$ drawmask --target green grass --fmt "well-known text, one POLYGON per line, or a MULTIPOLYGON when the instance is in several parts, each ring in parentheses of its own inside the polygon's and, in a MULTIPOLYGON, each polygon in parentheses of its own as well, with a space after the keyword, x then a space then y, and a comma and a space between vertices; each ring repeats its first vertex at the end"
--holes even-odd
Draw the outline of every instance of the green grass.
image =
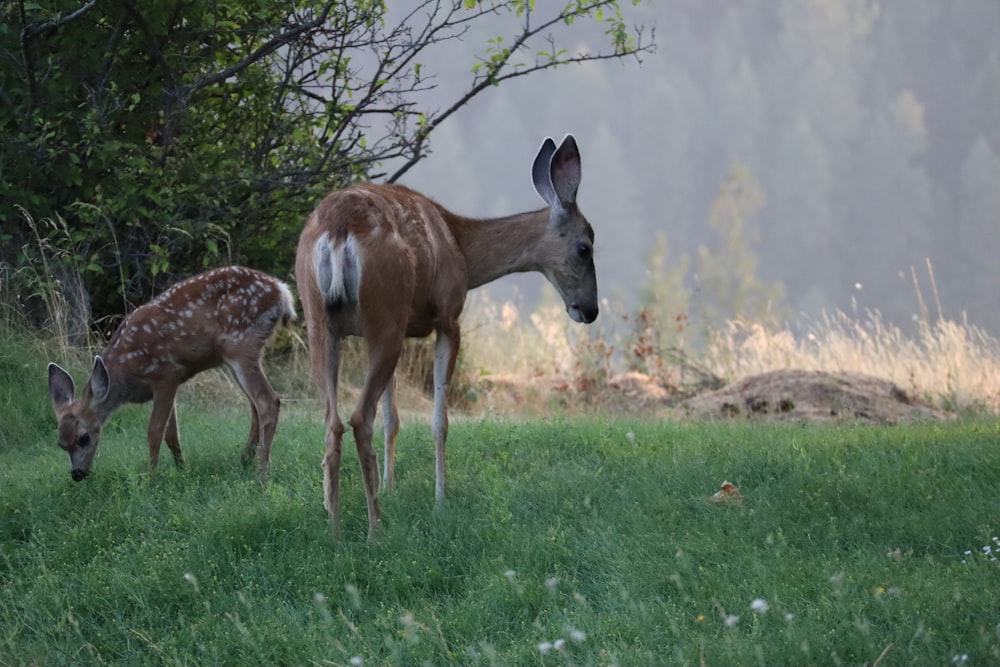
POLYGON ((0 664, 566 665, 995 664, 1000 658, 1000 565, 981 551, 1000 531, 1000 427, 994 419, 891 427, 673 423, 592 419, 453 421, 450 438, 448 499, 437 511, 433 503, 433 449, 427 420, 406 420, 398 444, 397 487, 383 496, 383 532, 375 543, 365 541, 367 521, 356 458, 349 443, 342 482, 343 537, 332 539, 321 497, 322 422, 313 401, 287 401, 273 450, 271 482, 264 488, 238 462, 249 416, 239 403, 208 407, 190 389, 181 395, 180 426, 188 467, 147 472, 144 436, 149 405, 124 408, 109 421, 91 479, 72 483, 66 455, 57 448, 41 362, 25 365, 24 355, 0 356, 0 429, 0 664), (725 479, 741 487, 743 502, 717 505, 707 501, 725 479), (756 598, 767 600, 767 613, 750 610, 756 598))

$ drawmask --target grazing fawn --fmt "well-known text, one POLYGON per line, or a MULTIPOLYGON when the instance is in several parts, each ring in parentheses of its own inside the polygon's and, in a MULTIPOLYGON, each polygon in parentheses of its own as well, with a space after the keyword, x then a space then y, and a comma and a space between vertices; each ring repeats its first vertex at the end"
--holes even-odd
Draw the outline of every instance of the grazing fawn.
POLYGON ((393 484, 395 440, 399 429, 394 372, 406 337, 424 337, 436 332, 433 372, 434 400, 432 431, 436 449, 435 501, 442 502, 445 492, 445 446, 448 429, 446 398, 460 344, 459 320, 468 290, 515 272, 540 271, 558 291, 572 320, 588 324, 598 317, 597 281, 593 256, 594 232, 575 202, 581 175, 580 155, 574 138, 568 134, 559 147, 546 138, 534 161, 531 179, 546 208, 487 221, 457 216, 425 196, 398 185, 357 184, 328 195, 312 213, 300 237, 296 259, 296 279, 306 321, 314 377, 326 399, 326 452, 323 459, 325 504, 335 533, 339 533, 339 472, 345 428, 336 410, 341 339, 350 335, 363 337, 367 344, 368 370, 358 403, 349 420, 361 464, 369 517, 369 539, 375 534, 380 511, 378 499, 379 471, 372 439, 377 403, 382 397, 385 454, 384 485, 393 484))
POLYGON ((226 364, 250 402, 253 421, 243 457, 245 464, 258 456, 260 477, 266 480, 271 446, 278 419, 280 401, 260 366, 264 348, 279 323, 285 325, 296 317, 293 298, 288 286, 274 277, 248 268, 232 266, 211 270, 175 284, 153 300, 132 312, 119 326, 103 355, 96 356, 93 370, 80 396, 76 396, 73 380, 69 374, 53 362, 48 365, 49 392, 58 421, 58 445, 69 454, 72 478, 79 482, 88 475, 100 441, 102 427, 114 410, 125 403, 141 403, 154 400, 147 433, 151 468, 157 467, 161 443, 165 440, 178 467, 183 467, 174 397, 180 384, 202 371, 226 364))

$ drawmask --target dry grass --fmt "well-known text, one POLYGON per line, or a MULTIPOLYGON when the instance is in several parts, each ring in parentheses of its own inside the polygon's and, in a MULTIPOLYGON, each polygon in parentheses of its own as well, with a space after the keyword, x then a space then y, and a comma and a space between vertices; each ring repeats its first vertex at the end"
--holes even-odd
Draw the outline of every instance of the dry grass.
POLYGON ((945 320, 919 324, 915 336, 908 336, 899 328, 883 321, 877 312, 869 313, 865 319, 855 319, 842 312, 826 316, 808 328, 804 335, 796 336, 787 327, 772 332, 754 322, 732 321, 714 337, 707 354, 707 363, 725 377, 735 379, 778 369, 791 369, 858 372, 886 379, 937 405, 953 409, 981 409, 1000 413, 1000 343, 985 332, 968 324, 945 320))
MULTIPOLYGON (((599 321, 590 327, 571 323, 553 290, 530 312, 513 301, 497 302, 483 289, 471 293, 463 317, 462 349, 450 396, 456 412, 480 415, 493 412, 529 417, 553 412, 640 411, 753 375, 781 369, 861 373, 885 379, 936 406, 956 411, 1000 413, 1000 342, 981 328, 943 318, 931 265, 926 266, 938 317, 931 316, 914 271, 913 281, 918 307, 911 332, 885 321, 877 310, 851 314, 842 311, 779 325, 736 319, 713 326, 703 322, 698 333, 689 328, 687 312, 660 323, 652 313, 670 311, 665 304, 654 303, 640 313, 619 311, 605 299, 599 321)), ((17 269, 0 265, 0 327, 8 331, 25 331, 59 363, 84 370, 105 342, 91 321, 78 258, 49 246, 37 225, 65 226, 61 220, 35 222, 25 213, 26 223, 36 231, 37 247, 25 249, 25 265, 17 269)), ((302 322, 279 334, 268 353, 267 372, 288 406, 315 398, 302 322)), ((429 371, 434 357, 431 340, 409 341, 398 368, 400 403, 404 411, 429 411, 429 371)), ((343 400, 350 403, 365 376, 366 356, 362 341, 349 338, 343 347, 342 372, 343 400)), ((225 372, 199 375, 193 386, 212 400, 226 396, 242 398, 225 372)))
POLYGON ((527 410, 580 403, 580 394, 587 394, 583 409, 590 409, 594 403, 613 402, 624 384, 633 384, 638 373, 650 376, 653 389, 680 396, 690 393, 685 387, 708 375, 730 382, 769 371, 787 369, 860 373, 886 379, 937 406, 952 410, 1000 413, 1000 341, 967 322, 923 318, 912 335, 884 320, 876 310, 859 317, 839 311, 812 321, 804 320, 777 327, 735 319, 712 331, 702 350, 658 350, 648 331, 630 330, 627 324, 641 322, 645 328, 659 326, 647 317, 630 317, 612 312, 605 302, 601 324, 586 329, 570 322, 560 308, 546 305, 525 318, 513 303, 497 303, 478 293, 466 309, 461 383, 488 389, 502 387, 508 398, 493 397, 490 406, 516 409, 519 400, 527 410), (602 379, 608 391, 596 392, 593 383, 602 379))

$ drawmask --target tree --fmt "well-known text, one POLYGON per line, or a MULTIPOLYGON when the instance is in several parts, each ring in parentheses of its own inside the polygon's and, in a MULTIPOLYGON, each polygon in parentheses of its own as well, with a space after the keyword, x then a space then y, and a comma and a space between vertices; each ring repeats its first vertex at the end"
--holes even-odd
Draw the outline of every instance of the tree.
POLYGON ((745 318, 759 322, 773 320, 784 297, 784 288, 780 283, 766 284, 757 276, 757 258, 751 247, 756 244, 757 234, 747 229, 747 220, 765 205, 765 197, 752 173, 743 165, 734 163, 721 186, 709 214, 709 225, 717 237, 714 247, 703 246, 698 249, 696 272, 700 293, 704 325, 709 328, 720 325, 728 319, 745 318))
POLYGON ((930 244, 927 231, 931 210, 930 184, 921 161, 926 145, 926 133, 922 105, 910 91, 903 91, 892 101, 872 112, 858 143, 852 163, 854 178, 850 201, 844 208, 840 251, 854 257, 853 275, 844 275, 840 283, 847 285, 861 282, 867 296, 892 321, 905 322, 910 311, 911 298, 899 288, 907 283, 893 282, 892 277, 906 274, 909 267, 922 264, 934 248, 930 244))
POLYGON ((956 237, 955 243, 960 254, 959 265, 966 267, 963 272, 955 272, 950 278, 954 283, 971 282, 982 289, 972 291, 961 300, 953 299, 947 305, 971 311, 974 321, 983 323, 995 331, 1000 330, 1000 317, 996 313, 996 289, 1000 282, 1000 266, 995 259, 1000 255, 1000 236, 997 232, 1000 224, 1000 159, 985 138, 980 136, 972 146, 960 169, 961 185, 961 196, 956 222, 951 231, 956 237), (992 258, 993 261, 983 261, 979 258, 992 258))
MULTIPOLYGON (((655 343, 658 354, 670 348, 684 348, 685 330, 691 298, 690 292, 683 283, 690 267, 690 259, 686 255, 671 261, 666 234, 662 232, 656 236, 648 256, 645 276, 640 286, 640 313, 646 320, 655 324, 655 343)), ((636 326, 640 326, 644 323, 640 321, 636 326)), ((637 332, 641 337, 642 331, 637 332)))
POLYGON ((69 10, 57 0, 0 0, 0 202, 0 261, 16 268, 47 248, 76 259, 97 315, 118 314, 176 279, 209 265, 235 260, 285 276, 304 217, 323 192, 361 178, 396 180, 427 155, 434 130, 478 95, 506 81, 570 63, 638 57, 654 49, 641 28, 630 31, 617 1, 579 0, 540 10, 532 0, 421 0, 404 11, 382 0, 263 0, 249 4, 238 0, 86 1, 69 10), (508 30, 482 44, 464 84, 440 107, 427 95, 441 84, 420 63, 433 50, 469 37, 471 28, 495 22, 508 30), (576 21, 597 21, 606 28, 606 50, 571 52, 562 43, 576 21), (54 221, 30 230, 29 217, 54 221))
POLYGON ((796 282, 808 284, 809 289, 801 289, 793 296, 795 309, 818 313, 830 300, 829 296, 839 274, 839 265, 845 261, 843 255, 830 252, 838 238, 836 224, 831 213, 830 193, 834 183, 833 170, 826 147, 808 118, 800 114, 781 127, 766 185, 768 196, 768 215, 761 231, 761 247, 766 249, 761 257, 764 278, 779 278, 783 276, 803 277, 796 282))

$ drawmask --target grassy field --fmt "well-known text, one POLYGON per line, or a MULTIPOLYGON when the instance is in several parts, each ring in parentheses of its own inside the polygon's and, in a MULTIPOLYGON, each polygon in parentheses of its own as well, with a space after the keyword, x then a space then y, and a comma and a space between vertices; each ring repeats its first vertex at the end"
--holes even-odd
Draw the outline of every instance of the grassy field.
POLYGON ((287 400, 273 450, 271 482, 264 488, 238 463, 249 415, 236 400, 208 401, 193 388, 181 392, 180 421, 188 468, 147 471, 144 435, 149 405, 124 408, 109 421, 91 479, 71 482, 66 455, 56 447, 54 423, 44 385, 44 360, 8 351, 0 362, 0 664, 329 665, 766 665, 781 664, 982 665, 1000 662, 1000 561, 1000 426, 994 417, 892 427, 669 423, 594 417, 539 420, 452 420, 448 499, 437 511, 433 503, 433 449, 426 419, 407 419, 399 440, 396 488, 383 495, 384 530, 376 542, 367 543, 364 499, 353 450, 345 456, 343 538, 332 539, 321 500, 322 422, 313 400, 287 400), (743 499, 717 505, 708 500, 725 479, 739 486, 743 499))

